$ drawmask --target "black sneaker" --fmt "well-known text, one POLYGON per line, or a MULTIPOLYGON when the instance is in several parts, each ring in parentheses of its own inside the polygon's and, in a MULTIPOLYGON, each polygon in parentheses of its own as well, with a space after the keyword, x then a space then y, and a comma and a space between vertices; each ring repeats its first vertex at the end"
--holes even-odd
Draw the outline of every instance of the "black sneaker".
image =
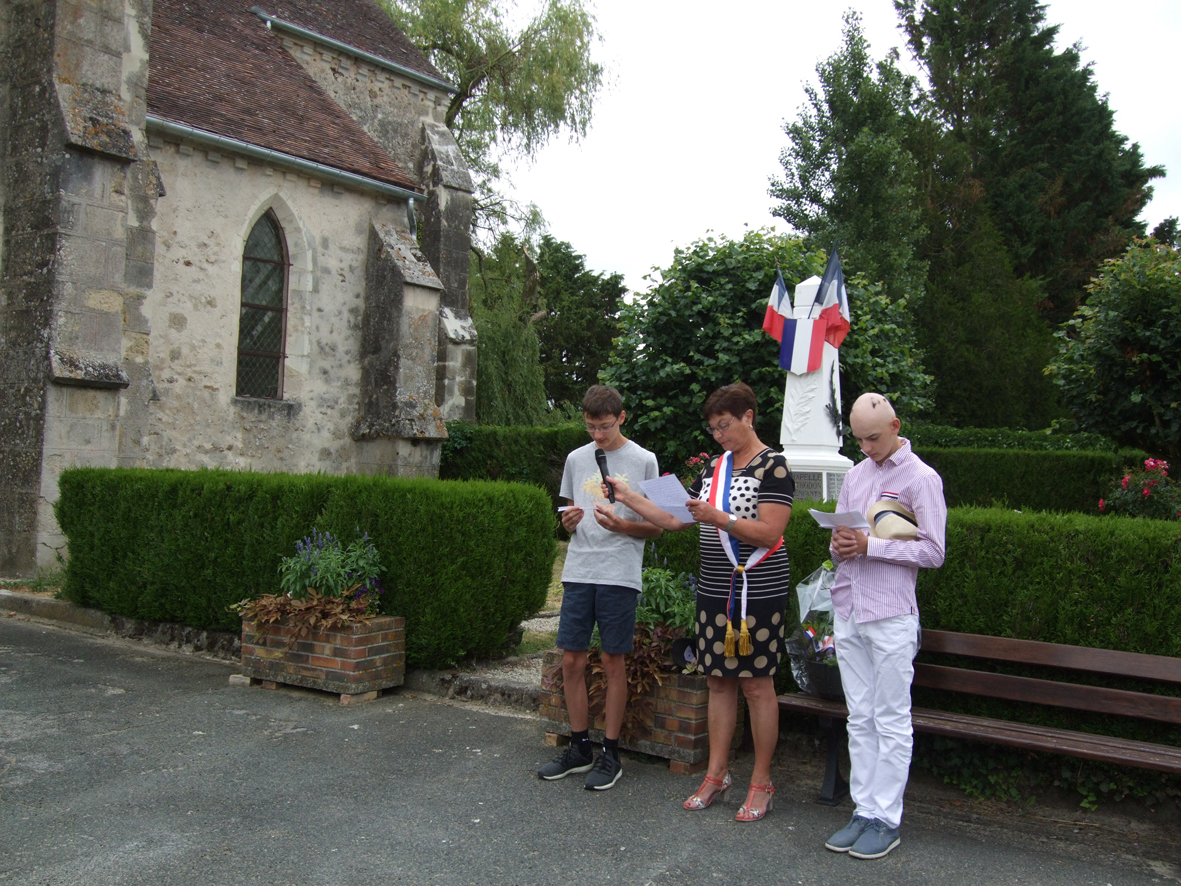
POLYGON ((539 769, 538 776, 546 780, 556 780, 561 779, 572 773, 582 773, 591 770, 594 764, 592 752, 584 753, 579 750, 576 744, 571 744, 556 758, 539 769))
POLYGON ((584 786, 587 790, 596 790, 600 791, 609 789, 614 786, 622 774, 622 768, 620 760, 603 750, 599 755, 590 774, 586 778, 584 786))

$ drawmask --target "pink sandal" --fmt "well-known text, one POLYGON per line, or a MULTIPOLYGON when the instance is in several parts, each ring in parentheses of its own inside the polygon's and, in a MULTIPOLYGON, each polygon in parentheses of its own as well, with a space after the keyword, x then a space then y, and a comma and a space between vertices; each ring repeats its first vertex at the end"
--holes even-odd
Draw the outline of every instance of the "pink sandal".
POLYGON ((683 808, 692 811, 699 811, 707 808, 716 800, 720 798, 725 801, 732 783, 731 775, 727 773, 721 781, 707 774, 699 789, 689 798, 683 802, 683 808), (702 794, 708 786, 712 786, 717 789, 710 795, 708 800, 702 799, 702 794))
POLYGON ((750 822, 760 820, 773 810, 773 796, 776 790, 774 784, 760 785, 751 783, 746 803, 740 807, 735 816, 735 821, 750 822), (760 810, 749 807, 751 795, 757 792, 768 794, 765 808, 760 810))

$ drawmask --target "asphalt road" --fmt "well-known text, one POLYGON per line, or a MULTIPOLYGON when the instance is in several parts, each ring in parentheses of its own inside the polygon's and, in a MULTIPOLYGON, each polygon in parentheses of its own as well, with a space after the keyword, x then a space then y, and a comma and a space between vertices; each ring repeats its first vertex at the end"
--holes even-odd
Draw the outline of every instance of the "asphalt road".
MULTIPOLYGON (((1180 882, 1176 860, 1141 854, 1131 841, 1098 851, 1085 833, 1045 836, 943 817, 936 804, 908 811, 901 847, 883 860, 864 862, 827 852, 821 844, 851 813, 812 804, 815 788, 781 767, 775 810, 763 823, 734 823, 739 797, 700 813, 684 813, 679 805, 699 779, 671 774, 664 765, 625 756, 623 780, 607 793, 586 792, 577 779, 541 783, 533 772, 553 755, 534 719, 391 693, 368 705, 341 707, 335 697, 292 688, 275 691, 229 685, 230 665, 12 618, 0 620, 0 883, 57 886, 109 884, 481 884, 628 884, 662 886, 681 884, 867 884, 1021 884, 1123 886, 1180 882)), ((735 762, 740 781, 749 777, 749 759, 735 762)))

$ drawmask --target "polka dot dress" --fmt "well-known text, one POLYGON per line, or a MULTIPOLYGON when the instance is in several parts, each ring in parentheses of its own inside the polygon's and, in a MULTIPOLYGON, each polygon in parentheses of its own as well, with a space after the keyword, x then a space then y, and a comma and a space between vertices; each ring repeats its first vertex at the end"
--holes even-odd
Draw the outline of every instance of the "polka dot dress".
MULTIPOLYGON (((724 651, 730 583, 733 568, 722 547, 717 528, 703 524, 700 528, 701 568, 697 593, 697 658, 707 675, 729 677, 758 677, 776 675, 784 649, 785 614, 790 586, 790 566, 786 548, 782 547, 748 573, 747 623, 754 651, 748 656, 725 656, 724 651)), ((736 472, 731 483, 731 511, 741 518, 757 519, 759 503, 792 505, 794 482, 784 456, 768 448, 754 458, 745 468, 736 472)), ((696 498, 708 499, 713 471, 717 461, 716 456, 689 490, 696 498)), ((733 626, 736 636, 740 629, 741 604, 740 599, 741 581, 740 577, 735 593, 733 626)), ((745 563, 754 547, 740 540, 739 562, 745 563)))

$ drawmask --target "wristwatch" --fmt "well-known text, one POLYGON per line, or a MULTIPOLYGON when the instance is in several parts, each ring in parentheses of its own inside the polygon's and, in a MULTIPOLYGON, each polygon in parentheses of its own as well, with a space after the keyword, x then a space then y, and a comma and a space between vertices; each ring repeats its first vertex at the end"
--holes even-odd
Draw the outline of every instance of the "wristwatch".
POLYGON ((729 534, 733 529, 739 518, 735 515, 730 515, 729 521, 726 527, 725 531, 729 534))

